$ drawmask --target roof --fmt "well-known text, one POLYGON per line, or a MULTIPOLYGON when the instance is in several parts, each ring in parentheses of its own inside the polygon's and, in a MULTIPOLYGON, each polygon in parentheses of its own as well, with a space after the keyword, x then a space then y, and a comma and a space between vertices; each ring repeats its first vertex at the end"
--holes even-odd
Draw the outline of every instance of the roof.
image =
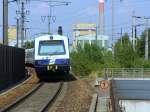
POLYGON ((147 85, 150 85, 150 80, 116 80, 114 81, 115 83, 116 91, 117 95, 120 100, 150 100, 150 86, 147 85))
POLYGON ((78 23, 80 24, 75 24, 73 29, 77 29, 76 28, 78 29, 87 28, 89 29, 90 28, 96 28, 96 24, 92 23, 78 23))
POLYGON ((54 38, 56 40, 63 39, 64 40, 68 40, 68 37, 61 35, 44 35, 42 36, 37 37, 36 36, 35 41, 39 40, 37 41, 41 40, 45 40, 50 39, 50 37, 54 38))

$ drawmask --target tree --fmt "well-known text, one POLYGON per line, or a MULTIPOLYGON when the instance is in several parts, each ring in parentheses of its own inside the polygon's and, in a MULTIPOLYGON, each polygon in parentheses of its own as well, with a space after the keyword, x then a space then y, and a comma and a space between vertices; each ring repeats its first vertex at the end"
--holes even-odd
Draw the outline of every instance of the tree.
POLYGON ((133 49, 133 47, 129 39, 129 38, 128 34, 124 34, 124 36, 120 39, 119 39, 115 45, 114 50, 114 55, 115 61, 121 65, 121 67, 133 67, 136 60, 136 53, 133 49))
POLYGON ((27 41, 26 43, 25 41, 24 47, 25 49, 29 49, 34 47, 34 42, 33 41, 31 42, 27 41))

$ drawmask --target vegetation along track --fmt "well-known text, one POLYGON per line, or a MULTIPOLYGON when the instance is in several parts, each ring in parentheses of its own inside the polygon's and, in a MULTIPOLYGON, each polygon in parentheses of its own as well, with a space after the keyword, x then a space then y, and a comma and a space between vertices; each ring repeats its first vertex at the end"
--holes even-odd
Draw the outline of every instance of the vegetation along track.
POLYGON ((59 94, 62 88, 63 84, 63 82, 56 82, 54 83, 43 83, 39 84, 39 85, 38 89, 31 91, 30 94, 27 95, 22 98, 13 104, 12 104, 6 108, 1 110, 1 112, 45 112, 47 109, 54 101, 59 94))

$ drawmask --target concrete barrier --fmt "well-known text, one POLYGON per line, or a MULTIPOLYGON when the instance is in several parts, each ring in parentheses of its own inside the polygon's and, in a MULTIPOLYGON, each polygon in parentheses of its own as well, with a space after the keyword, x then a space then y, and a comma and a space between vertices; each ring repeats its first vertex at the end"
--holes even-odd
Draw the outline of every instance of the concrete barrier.
POLYGON ((98 97, 98 95, 96 94, 94 94, 92 100, 90 107, 89 112, 95 112, 96 110, 97 103, 98 97))

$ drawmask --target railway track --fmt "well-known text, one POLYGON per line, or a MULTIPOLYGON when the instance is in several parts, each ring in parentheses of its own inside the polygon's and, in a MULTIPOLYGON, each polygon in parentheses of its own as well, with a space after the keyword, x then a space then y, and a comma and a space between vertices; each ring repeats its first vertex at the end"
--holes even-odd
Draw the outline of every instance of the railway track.
POLYGON ((55 83, 41 83, 37 85, 34 89, 24 96, 5 108, 0 110, 0 112, 44 112, 48 111, 48 107, 49 109, 51 105, 52 105, 59 94, 60 93, 63 86, 63 82, 59 82, 55 83))

